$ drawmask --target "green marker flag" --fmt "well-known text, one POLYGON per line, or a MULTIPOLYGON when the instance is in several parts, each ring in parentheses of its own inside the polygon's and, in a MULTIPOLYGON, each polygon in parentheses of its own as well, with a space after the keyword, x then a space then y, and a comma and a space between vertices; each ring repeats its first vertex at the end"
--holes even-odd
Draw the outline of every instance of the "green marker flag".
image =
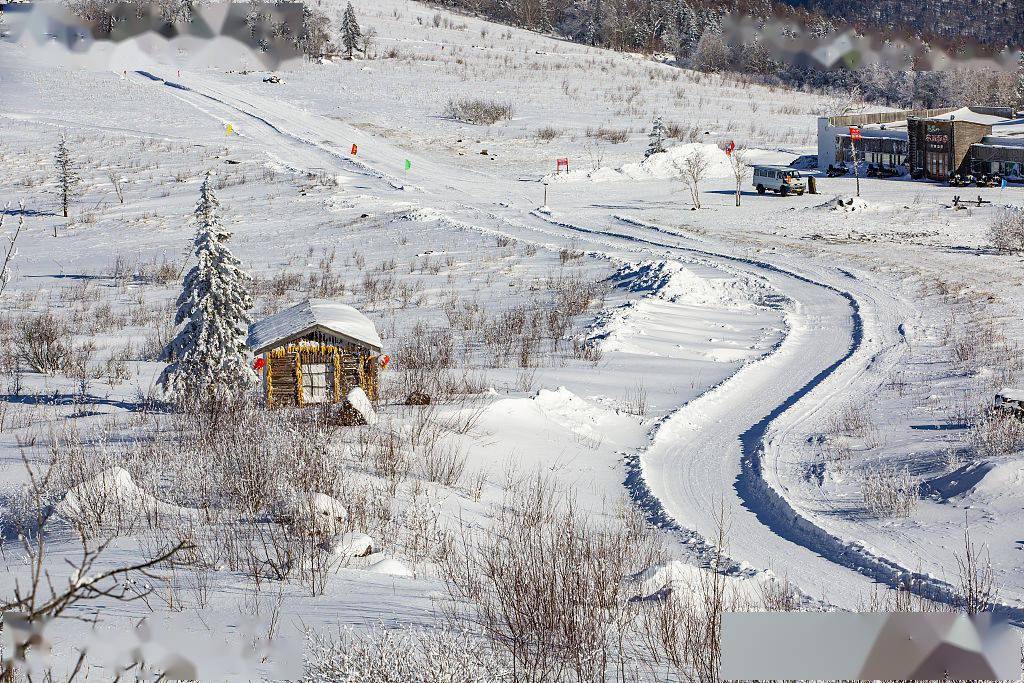
POLYGON ((408 159, 406 159, 405 162, 405 170, 408 171, 410 170, 411 166, 411 161, 408 159))

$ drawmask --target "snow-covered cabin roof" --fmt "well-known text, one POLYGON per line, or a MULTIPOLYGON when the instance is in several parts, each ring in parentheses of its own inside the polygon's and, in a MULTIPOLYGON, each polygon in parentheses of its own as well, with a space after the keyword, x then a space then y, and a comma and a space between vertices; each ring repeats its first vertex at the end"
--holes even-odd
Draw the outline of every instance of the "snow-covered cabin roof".
POLYGON ((252 324, 249 329, 248 346, 257 354, 302 336, 319 327, 356 343, 367 345, 379 352, 382 348, 382 343, 373 321, 351 306, 323 299, 309 299, 252 324))
POLYGON ((967 107, 964 107, 949 113, 931 117, 927 120, 934 121, 947 121, 951 120, 964 121, 971 123, 985 125, 992 125, 1007 121, 1006 117, 977 113, 967 107))

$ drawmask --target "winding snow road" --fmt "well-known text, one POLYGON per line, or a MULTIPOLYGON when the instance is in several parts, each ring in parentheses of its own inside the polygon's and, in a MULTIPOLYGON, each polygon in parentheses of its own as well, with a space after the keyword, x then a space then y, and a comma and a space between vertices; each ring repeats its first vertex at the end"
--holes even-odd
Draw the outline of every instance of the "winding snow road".
MULTIPOLYGON (((344 177, 350 187, 361 187, 439 212, 462 224, 556 246, 579 240, 604 253, 634 258, 668 257, 702 262, 764 278, 786 299, 787 334, 770 355, 747 365, 723 383, 670 414, 659 423, 646 450, 636 456, 628 486, 653 519, 707 539, 715 539, 721 513, 727 525, 728 555, 750 566, 784 575, 806 593, 842 607, 855 607, 864 600, 876 580, 894 585, 910 574, 906 569, 830 532, 811 513, 797 509, 787 498, 782 466, 787 446, 807 436, 805 425, 818 412, 866 389, 865 373, 875 360, 896 357, 903 341, 897 327, 913 313, 911 304, 871 281, 830 266, 795 259, 784 267, 729 251, 727 245, 698 241, 664 228, 607 215, 596 225, 575 225, 533 212, 537 200, 526 196, 514 182, 412 153, 338 120, 304 112, 295 106, 250 93, 208 77, 189 74, 165 82, 159 75, 139 72, 136 77, 141 87, 167 86, 178 97, 223 123, 231 122, 277 162, 298 170, 332 172, 344 177), (414 182, 406 181, 405 159, 416 169, 414 182), (353 142, 361 147, 357 158, 347 152, 353 142)), ((948 585, 923 576, 925 593, 948 600, 948 585)))

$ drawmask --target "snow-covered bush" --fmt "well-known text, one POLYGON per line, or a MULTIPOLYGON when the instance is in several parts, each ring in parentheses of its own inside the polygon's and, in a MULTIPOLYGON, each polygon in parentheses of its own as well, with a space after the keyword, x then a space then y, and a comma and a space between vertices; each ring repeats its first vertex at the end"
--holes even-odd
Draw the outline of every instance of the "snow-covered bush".
POLYGON ((1024 251, 1024 207, 1006 206, 997 213, 989 227, 989 238, 993 246, 1000 251, 1015 252, 1024 251))
POLYGON ((306 680, 322 683, 495 683, 512 680, 510 667, 499 659, 487 643, 465 631, 412 629, 392 630, 377 627, 365 632, 342 628, 336 636, 313 633, 306 659, 306 680))
POLYGON ((449 100, 443 112, 444 116, 461 122, 479 125, 491 125, 504 120, 511 120, 513 116, 513 106, 509 103, 479 98, 457 98, 449 100))
POLYGON ((862 487, 862 494, 868 510, 875 516, 880 518, 899 517, 908 517, 919 500, 918 486, 906 468, 900 469, 886 465, 867 471, 862 487))

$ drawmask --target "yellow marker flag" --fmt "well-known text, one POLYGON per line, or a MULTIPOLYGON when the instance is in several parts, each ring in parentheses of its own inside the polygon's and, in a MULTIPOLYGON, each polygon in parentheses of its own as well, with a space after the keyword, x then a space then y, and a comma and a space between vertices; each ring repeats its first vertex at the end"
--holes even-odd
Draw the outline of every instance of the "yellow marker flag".
POLYGON ((226 123, 226 135, 230 135, 234 133, 233 129, 232 124, 228 123, 227 125, 226 123))

